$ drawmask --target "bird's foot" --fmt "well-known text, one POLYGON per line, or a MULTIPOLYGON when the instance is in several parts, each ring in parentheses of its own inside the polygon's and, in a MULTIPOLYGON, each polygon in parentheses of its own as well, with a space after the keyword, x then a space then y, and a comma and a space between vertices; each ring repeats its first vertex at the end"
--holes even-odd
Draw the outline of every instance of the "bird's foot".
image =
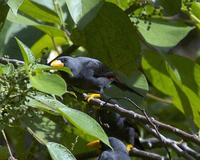
POLYGON ((128 153, 133 149, 133 145, 131 144, 127 144, 126 147, 128 153))
POLYGON ((85 99, 85 101, 86 99, 88 103, 89 102, 93 99, 96 98, 100 98, 102 96, 100 94, 96 93, 88 93, 88 94, 85 99))

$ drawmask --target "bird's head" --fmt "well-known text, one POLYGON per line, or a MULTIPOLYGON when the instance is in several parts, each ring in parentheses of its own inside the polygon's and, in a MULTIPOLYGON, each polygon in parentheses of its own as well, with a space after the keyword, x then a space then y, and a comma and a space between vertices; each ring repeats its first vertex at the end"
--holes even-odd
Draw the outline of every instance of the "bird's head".
MULTIPOLYGON (((109 140, 110 144, 114 151, 125 152, 129 153, 128 152, 130 151, 121 140, 118 139, 113 137, 109 137, 109 140)), ((90 147, 98 149, 99 151, 110 150, 112 149, 108 146, 104 144, 99 140, 94 140, 96 141, 93 141, 87 144, 88 147, 90 147)))

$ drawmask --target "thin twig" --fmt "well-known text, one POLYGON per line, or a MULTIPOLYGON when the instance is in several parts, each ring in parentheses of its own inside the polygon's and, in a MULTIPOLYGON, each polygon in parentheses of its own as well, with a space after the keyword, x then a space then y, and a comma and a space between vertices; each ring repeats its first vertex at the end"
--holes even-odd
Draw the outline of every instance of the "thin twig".
POLYGON ((10 156, 9 159, 12 160, 18 160, 13 156, 10 145, 9 144, 9 143, 4 130, 3 130, 1 131, 4 139, 6 143, 8 151, 10 156))
POLYGON ((23 61, 19 60, 13 59, 2 57, 0 57, 0 63, 5 64, 11 63, 16 66, 21 65, 25 64, 24 63, 23 61))

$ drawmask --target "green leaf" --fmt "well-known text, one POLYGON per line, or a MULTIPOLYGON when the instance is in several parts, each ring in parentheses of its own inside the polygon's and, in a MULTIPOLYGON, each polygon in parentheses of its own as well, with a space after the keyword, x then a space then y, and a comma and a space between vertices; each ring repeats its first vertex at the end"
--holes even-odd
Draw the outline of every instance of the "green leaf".
POLYGON ((168 72, 170 75, 172 79, 179 88, 178 89, 182 91, 185 95, 184 100, 182 98, 183 103, 182 104, 187 107, 184 107, 185 116, 186 114, 187 118, 192 118, 197 126, 200 127, 200 114, 199 116, 200 111, 199 107, 200 99, 198 95, 185 85, 182 82, 179 75, 177 77, 177 72, 176 68, 174 71, 170 65, 168 65, 167 68, 168 72), (188 102, 186 103, 185 104, 186 100, 185 100, 186 98, 188 102))
MULTIPOLYGON (((52 39, 49 35, 45 34, 47 35, 42 36, 39 40, 35 42, 31 48, 32 52, 33 52, 35 57, 37 58, 41 58, 43 54, 43 51, 47 49, 49 50, 47 51, 53 50, 51 49, 55 49, 55 47, 53 43, 52 39)), ((63 37, 53 37, 56 44, 57 45, 59 46, 60 45, 68 44, 67 40, 63 37)))
POLYGON ((34 64, 36 65, 32 66, 33 71, 38 72, 47 71, 54 70, 58 70, 63 71, 70 75, 73 75, 71 71, 68 67, 52 67, 47 65, 39 64, 34 64))
POLYGON ((31 19, 26 17, 19 14, 16 15, 12 13, 14 12, 10 11, 8 13, 7 19, 12 22, 19 24, 28 25, 38 25, 40 24, 35 21, 31 20, 31 19))
POLYGON ((29 0, 24 0, 23 4, 20 6, 19 10, 25 14, 25 15, 29 16, 34 19, 45 22, 50 23, 56 24, 60 24, 61 23, 59 18, 55 12, 51 10, 44 6, 29 0))
POLYGON ((103 142, 109 146, 110 146, 107 136, 102 128, 95 120, 85 113, 78 110, 73 109, 68 107, 57 100, 52 98, 48 96, 35 96, 33 100, 33 98, 29 99, 29 101, 27 105, 41 109, 50 113, 56 114, 57 115, 58 113, 68 120, 70 122, 77 128, 81 131, 90 136, 91 136, 91 138, 99 139, 103 142))
POLYGON ((183 0, 175 0, 177 1, 169 0, 165 1, 167 0, 158 0, 158 2, 156 2, 164 8, 164 11, 165 15, 172 16, 180 12, 182 1, 183 0))
POLYGON ((138 29, 139 31, 147 42, 152 45, 158 47, 166 47, 168 48, 173 47, 177 45, 193 28, 181 22, 176 22, 160 19, 156 19, 151 21, 150 29, 148 30, 147 31, 148 24, 143 21, 140 21, 139 25, 138 23, 138 29))
POLYGON ((53 74, 49 74, 44 72, 44 73, 37 74, 33 76, 31 74, 30 76, 30 80, 32 87, 36 88, 36 89, 45 93, 49 93, 49 94, 61 96, 67 91, 67 87, 65 81, 59 75, 53 74))
POLYGON ((17 15, 18 8, 20 7, 24 0, 8 0, 7 4, 8 4, 14 14, 17 15))
POLYGON ((106 2, 100 9, 97 16, 81 31, 75 31, 72 34, 72 39, 74 43, 85 47, 88 52, 90 57, 94 57, 100 60, 104 63, 110 67, 115 70, 121 71, 128 74, 132 73, 136 67, 136 63, 138 57, 139 59, 140 46, 137 35, 136 31, 130 21, 129 17, 118 7, 111 3, 106 2))
POLYGON ((18 44, 18 45, 20 48, 24 61, 26 65, 30 64, 35 62, 35 57, 33 55, 31 50, 22 42, 17 38, 16 39, 16 40, 18 44))
POLYGON ((176 88, 176 86, 169 75, 165 63, 166 65, 166 59, 161 56, 157 53, 153 52, 147 52, 144 55, 143 59, 142 57, 142 66, 146 76, 147 76, 148 80, 153 84, 156 89, 165 94, 172 97, 173 98, 173 102, 178 109, 183 112, 184 112, 184 109, 181 102, 180 98, 179 93, 176 88))
POLYGON ((137 3, 131 0, 105 0, 108 2, 114 3, 116 5, 123 9, 123 10, 128 8, 128 6, 129 8, 132 3, 137 3))
POLYGON ((0 13, 1 11, 0 16, 0 32, 1 30, 2 29, 7 16, 9 10, 9 6, 3 2, 0 2, 0 13))
POLYGON ((82 0, 66 0, 67 5, 72 18, 76 25, 77 24, 80 28, 84 28, 96 15, 103 2, 103 0, 88 0, 90 1, 82 0))
POLYGON ((65 32, 62 30, 55 27, 50 26, 46 25, 35 25, 35 27, 48 34, 49 36, 54 37, 65 37, 65 32))
POLYGON ((99 139, 104 143, 109 146, 110 146, 107 135, 106 135, 104 131, 98 123, 92 118, 88 115, 83 112, 67 107, 61 107, 63 108, 58 108, 58 109, 63 117, 67 119, 69 121, 75 126, 81 130, 85 133, 95 138, 99 139))
POLYGON ((76 160, 76 159, 70 151, 64 146, 60 144, 52 142, 48 142, 46 145, 50 154, 52 159, 55 160, 76 160))
POLYGON ((200 3, 198 2, 192 2, 191 5, 189 15, 190 15, 192 20, 194 20, 194 21, 199 29, 200 29, 200 10, 199 12, 200 8, 200 3))
POLYGON ((10 75, 14 73, 15 69, 14 65, 11 63, 9 63, 5 65, 4 64, 0 64, 0 74, 10 75))

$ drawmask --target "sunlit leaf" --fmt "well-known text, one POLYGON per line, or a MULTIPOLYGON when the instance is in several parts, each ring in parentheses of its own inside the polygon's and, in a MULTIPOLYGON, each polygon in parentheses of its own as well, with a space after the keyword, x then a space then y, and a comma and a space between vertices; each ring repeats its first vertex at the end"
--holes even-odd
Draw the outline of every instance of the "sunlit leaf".
POLYGON ((17 15, 18 8, 20 7, 24 0, 8 0, 7 4, 8 4, 14 14, 17 15))
POLYGON ((31 50, 22 42, 17 38, 16 39, 16 40, 20 48, 24 61, 26 65, 30 64, 35 62, 35 57, 33 55, 31 50))
POLYGON ((90 1, 82 0, 66 0, 67 5, 70 13, 72 17, 74 22, 81 28, 84 28, 96 15, 103 2, 103 0, 88 0, 90 1))
POLYGON ((64 146, 60 144, 52 142, 48 142, 46 145, 50 154, 52 159, 55 160, 76 160, 76 159, 70 151, 64 146))
POLYGON ((139 31, 147 42, 152 45, 158 47, 162 47, 169 48, 174 46, 178 44, 193 28, 181 22, 175 21, 177 22, 173 22, 168 20, 159 19, 155 19, 157 20, 151 20, 151 23, 149 31, 148 28, 148 24, 143 21, 140 21, 139 25, 138 23, 138 29, 139 31), (158 33, 159 31, 159 35, 158 33))
POLYGON ((42 74, 30 75, 30 80, 32 87, 33 87, 40 91, 54 95, 62 96, 67 90, 66 84, 64 80, 59 76, 55 74, 44 73, 40 73, 42 74))
POLYGON ((32 18, 40 21, 47 22, 55 24, 60 24, 60 22, 59 18, 55 12, 51 10, 44 6, 29 0, 24 0, 23 4, 20 6, 19 10, 25 14, 26 15, 32 17, 32 18))

